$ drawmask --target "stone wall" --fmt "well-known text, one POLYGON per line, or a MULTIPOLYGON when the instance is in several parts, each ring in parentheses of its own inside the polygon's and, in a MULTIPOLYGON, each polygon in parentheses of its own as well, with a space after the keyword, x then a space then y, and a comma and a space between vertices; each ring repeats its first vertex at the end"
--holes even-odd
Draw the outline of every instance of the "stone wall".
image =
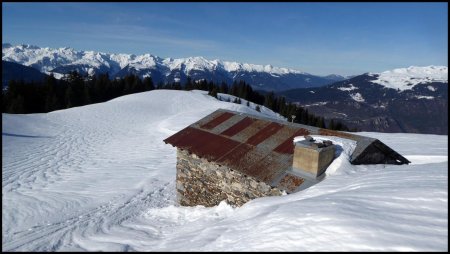
POLYGON ((240 206, 252 199, 265 196, 280 196, 282 193, 279 189, 271 187, 265 183, 258 181, 252 177, 248 176, 224 166, 220 166, 203 158, 200 158, 194 154, 189 154, 186 150, 177 149, 177 173, 176 177, 177 185, 177 196, 179 204, 186 206, 202 205, 208 207, 218 205, 222 200, 226 200, 227 203, 233 206, 240 206))

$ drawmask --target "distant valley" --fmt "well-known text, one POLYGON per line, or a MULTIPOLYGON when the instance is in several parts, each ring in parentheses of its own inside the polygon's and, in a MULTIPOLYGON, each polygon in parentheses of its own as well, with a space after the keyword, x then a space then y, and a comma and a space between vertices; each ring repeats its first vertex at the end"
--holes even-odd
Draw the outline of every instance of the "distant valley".
POLYGON ((286 97, 288 101, 295 102, 305 107, 312 113, 329 118, 337 119, 350 127, 356 127, 362 131, 427 133, 434 134, 448 134, 448 68, 444 66, 430 66, 426 67, 413 67, 397 69, 376 74, 368 73, 361 75, 323 87, 306 89, 296 89, 277 93, 286 97))

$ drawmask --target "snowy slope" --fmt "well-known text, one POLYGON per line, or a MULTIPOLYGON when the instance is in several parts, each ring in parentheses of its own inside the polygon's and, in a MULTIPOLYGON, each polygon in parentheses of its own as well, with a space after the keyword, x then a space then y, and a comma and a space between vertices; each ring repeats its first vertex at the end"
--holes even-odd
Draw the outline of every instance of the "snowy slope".
MULTIPOLYGON (((108 251, 207 250, 296 251, 371 251, 448 250, 448 171, 448 136, 407 134, 360 133, 379 139, 412 161, 412 165, 365 165, 355 166, 348 163, 345 151, 336 159, 327 171, 327 176, 322 182, 304 191, 280 197, 267 197, 254 200, 239 208, 233 208, 223 203, 213 208, 178 206, 175 201, 175 177, 176 149, 163 143, 163 139, 219 108, 224 108, 254 114, 259 113, 244 104, 240 105, 217 100, 199 91, 156 90, 120 97, 107 102, 41 114, 18 115, 2 114, 2 196, 3 200, 2 221, 2 249, 6 251, 108 251)), ((261 112, 270 117, 280 117, 263 108, 261 112)), ((350 149, 342 142, 344 151, 350 149)))
POLYGON ((429 66, 423 67, 411 66, 407 68, 400 68, 379 73, 370 73, 369 75, 377 77, 375 80, 371 81, 373 83, 379 84, 388 88, 397 89, 401 91, 408 90, 412 89, 415 85, 423 83, 439 82, 448 83, 448 66, 429 66))

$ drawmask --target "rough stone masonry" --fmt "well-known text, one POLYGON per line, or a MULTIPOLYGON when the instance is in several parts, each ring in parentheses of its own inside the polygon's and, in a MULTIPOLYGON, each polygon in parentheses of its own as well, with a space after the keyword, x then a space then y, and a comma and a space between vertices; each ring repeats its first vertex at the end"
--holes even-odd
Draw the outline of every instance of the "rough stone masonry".
POLYGON ((258 181, 252 177, 246 175, 222 165, 219 165, 213 162, 208 162, 205 158, 200 158, 194 154, 190 154, 185 150, 177 149, 177 171, 176 178, 177 198, 180 205, 188 206, 202 205, 206 207, 216 206, 223 200, 233 206, 240 206, 252 199, 265 196, 280 196, 283 192, 276 187, 272 187, 263 182, 258 181))

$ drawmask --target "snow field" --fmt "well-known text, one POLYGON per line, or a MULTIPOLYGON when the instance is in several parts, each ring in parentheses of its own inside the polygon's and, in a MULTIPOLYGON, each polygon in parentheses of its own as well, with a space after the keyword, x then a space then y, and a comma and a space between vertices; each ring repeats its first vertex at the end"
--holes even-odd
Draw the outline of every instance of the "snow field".
POLYGON ((422 83, 439 82, 443 82, 448 83, 448 66, 435 66, 434 65, 423 67, 411 66, 407 68, 400 68, 386 71, 379 73, 372 73, 378 75, 377 79, 371 82, 379 84, 384 86, 388 88, 397 89, 401 91, 412 89, 416 85, 422 83))
POLYGON ((346 158, 352 150, 352 144, 334 137, 328 137, 343 148, 327 170, 325 179, 316 185, 301 192, 279 197, 266 197, 253 200, 238 209, 223 203, 215 207, 181 207, 176 203, 175 190, 176 149, 165 144, 162 140, 217 109, 222 108, 281 119, 282 117, 261 106, 261 113, 254 111, 255 105, 247 107, 244 99, 241 105, 217 100, 201 91, 156 90, 120 97, 107 102, 41 114, 18 115, 2 114, 2 195, 3 199, 2 222, 2 248, 6 251, 173 251, 179 250, 254 251, 437 251, 448 251, 448 137, 439 135, 358 133, 377 138, 413 162, 409 165, 351 165, 346 158))

